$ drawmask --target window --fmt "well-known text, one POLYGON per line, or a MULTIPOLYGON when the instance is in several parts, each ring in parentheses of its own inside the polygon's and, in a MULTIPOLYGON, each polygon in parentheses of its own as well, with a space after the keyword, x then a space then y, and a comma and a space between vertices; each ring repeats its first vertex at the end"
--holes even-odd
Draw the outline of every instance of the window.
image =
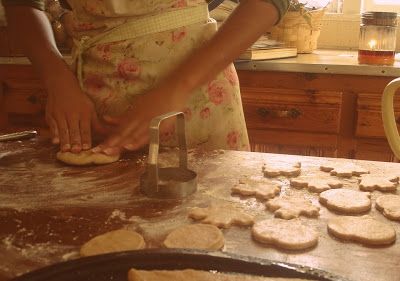
POLYGON ((332 0, 327 9, 327 12, 330 13, 342 13, 343 9, 343 0, 332 0))
POLYGON ((396 12, 400 14, 400 0, 332 0, 329 5, 327 11, 329 13, 357 14, 363 11, 379 11, 396 12))
MULTIPOLYGON (((398 12, 400 18, 400 0, 331 0, 323 20, 323 24, 320 36, 318 42, 318 47, 328 49, 346 49, 357 50, 358 46, 360 15, 363 11, 381 11, 398 12)), ((400 51, 400 26, 397 33, 397 51, 400 51)))
POLYGON ((364 11, 372 11, 377 10, 375 11, 395 12, 400 13, 400 1, 396 0, 362 0, 362 5, 361 9, 364 11))

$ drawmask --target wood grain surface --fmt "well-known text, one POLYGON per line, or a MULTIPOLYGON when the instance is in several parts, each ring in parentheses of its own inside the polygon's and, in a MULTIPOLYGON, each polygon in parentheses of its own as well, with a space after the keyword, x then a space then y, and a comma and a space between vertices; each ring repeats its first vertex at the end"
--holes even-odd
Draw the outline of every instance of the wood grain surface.
MULTIPOLYGON (((191 207, 218 204, 234 205, 255 216, 257 221, 273 215, 265 209, 264 202, 251 198, 231 196, 230 188, 243 176, 261 176, 262 163, 290 165, 297 161, 302 162, 302 175, 314 176, 327 175, 319 170, 319 165, 334 161, 341 165, 352 162, 368 169, 373 173, 400 174, 400 164, 272 154, 227 151, 222 153, 218 151, 205 152, 199 149, 190 151, 189 155, 190 167, 198 173, 199 184, 197 193, 183 200, 157 200, 144 197, 138 191, 139 179, 145 168, 146 159, 145 152, 127 155, 124 159, 110 165, 91 167, 71 167, 58 162, 55 158, 56 149, 42 138, 27 141, 0 143, 0 280, 4 281, 21 274, 55 263, 78 258, 78 248, 91 237, 112 230, 122 228, 133 229, 143 234, 148 248, 161 247, 161 242, 170 231, 181 225, 194 223, 186 216, 191 207)), ((322 208, 318 219, 302 218, 303 223, 317 230, 320 236, 318 245, 309 251, 283 251, 253 242, 249 228, 233 227, 224 231, 226 242, 223 251, 310 266, 331 272, 356 281, 398 281, 400 277, 400 241, 386 247, 369 247, 358 244, 340 241, 327 234, 327 219, 338 216, 318 204, 318 195, 307 191, 290 188, 288 178, 278 178, 282 185, 281 195, 304 196, 322 208)), ((375 198, 382 193, 375 190, 372 194, 373 206, 370 215, 395 227, 398 237, 400 234, 400 224, 386 219, 375 208, 375 198)), ((161 154, 161 165, 166 166, 175 164, 176 151, 170 150, 161 154)), ((357 189, 357 178, 343 180, 344 188, 357 189)))

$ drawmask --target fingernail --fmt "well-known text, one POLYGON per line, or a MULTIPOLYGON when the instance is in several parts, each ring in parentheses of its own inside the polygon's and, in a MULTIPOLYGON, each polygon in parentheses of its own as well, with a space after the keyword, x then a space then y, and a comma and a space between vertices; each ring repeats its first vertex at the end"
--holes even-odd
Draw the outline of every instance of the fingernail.
POLYGON ((73 145, 71 149, 73 152, 79 152, 81 150, 81 146, 79 145, 73 145))
POLYGON ((86 150, 90 149, 90 145, 88 144, 83 144, 82 147, 85 151, 86 150))
POLYGON ((104 153, 107 155, 111 155, 115 154, 115 148, 108 148, 104 150, 104 153))
POLYGON ((94 153, 98 153, 102 151, 103 150, 99 147, 96 147, 92 149, 93 154, 94 153))
POLYGON ((71 149, 71 145, 68 143, 66 144, 64 144, 62 148, 64 150, 70 150, 71 149))
POLYGON ((135 148, 133 144, 128 144, 124 146, 125 149, 130 150, 134 150, 135 148))

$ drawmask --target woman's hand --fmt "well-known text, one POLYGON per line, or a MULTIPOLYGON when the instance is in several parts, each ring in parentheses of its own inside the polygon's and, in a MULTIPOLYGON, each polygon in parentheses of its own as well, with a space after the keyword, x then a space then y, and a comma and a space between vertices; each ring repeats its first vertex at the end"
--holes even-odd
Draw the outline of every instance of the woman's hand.
POLYGON ((82 92, 75 77, 69 69, 65 69, 53 77, 46 79, 48 94, 48 100, 46 108, 46 120, 51 130, 52 140, 53 144, 60 144, 60 151, 71 151, 76 153, 82 150, 90 149, 92 144, 92 129, 100 133, 104 133, 106 129, 99 120, 92 101, 82 92))
MULTIPOLYGON (((176 94, 165 90, 168 87, 158 87, 158 88, 137 97, 132 108, 129 110, 119 118, 104 117, 104 119, 111 125, 118 126, 117 130, 104 142, 92 150, 95 152, 102 152, 108 155, 115 155, 121 153, 124 149, 133 151, 142 147, 148 143, 149 139, 149 128, 151 120, 155 117, 169 112, 182 110, 185 104, 185 98, 179 98, 176 94)), ((172 118, 163 122, 161 128, 161 133, 170 130, 174 124, 174 119, 172 118)))
POLYGON ((50 127, 54 143, 60 143, 60 147, 62 151, 69 151, 78 152, 82 149, 89 149, 91 146, 91 140, 92 128, 100 132, 104 132, 104 128, 98 119, 92 103, 88 97, 81 90, 77 80, 65 62, 55 43, 50 24, 44 12, 40 11, 29 6, 11 5, 5 5, 10 33, 16 35, 16 42, 23 48, 25 53, 29 58, 44 84, 48 93, 48 101, 46 109, 46 119, 50 127))

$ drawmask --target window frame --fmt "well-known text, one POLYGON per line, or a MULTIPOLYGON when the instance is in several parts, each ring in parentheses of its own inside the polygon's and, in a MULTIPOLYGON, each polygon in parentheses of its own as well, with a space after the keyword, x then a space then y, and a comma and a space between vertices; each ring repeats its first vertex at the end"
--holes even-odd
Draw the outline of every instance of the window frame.
POLYGON ((343 10, 342 14, 347 15, 359 15, 361 10, 361 1, 363 0, 344 0, 343 5, 343 10))
MULTIPOLYGON (((326 13, 323 19, 322 31, 318 42, 318 47, 322 49, 333 49, 356 50, 358 49, 359 28, 362 4, 362 0, 344 0, 342 9, 342 13, 326 13), (346 33, 342 31, 346 29, 346 33)), ((400 24, 397 33, 397 41, 396 50, 400 53, 400 24)), ((399 21, 400 19, 400 12, 399 14, 399 21)))

